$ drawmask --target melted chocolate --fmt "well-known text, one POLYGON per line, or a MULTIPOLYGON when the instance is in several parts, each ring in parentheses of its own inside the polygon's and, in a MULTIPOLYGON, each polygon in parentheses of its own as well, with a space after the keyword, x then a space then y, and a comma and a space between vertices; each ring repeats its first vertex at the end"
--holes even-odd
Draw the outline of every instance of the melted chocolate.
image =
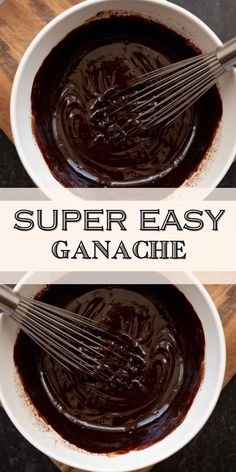
POLYGON ((111 14, 110 18, 97 18, 73 31, 55 47, 44 61, 35 78, 32 91, 32 104, 33 126, 36 139, 44 157, 54 177, 66 187, 83 187, 102 186, 106 187, 139 186, 178 187, 196 170, 211 144, 222 113, 222 104, 215 86, 199 100, 199 102, 180 116, 170 125, 161 129, 156 129, 154 135, 137 135, 132 138, 126 135, 122 139, 114 133, 111 140, 111 126, 94 126, 94 111, 106 92, 115 88, 123 89, 131 79, 167 64, 193 56, 199 52, 180 35, 153 21, 137 16, 116 16, 111 14))
POLYGON ((105 324, 109 332, 121 333, 130 339, 139 354, 131 370, 127 368, 127 379, 117 383, 111 380, 107 382, 99 381, 95 376, 69 372, 35 345, 23 332, 19 333, 14 352, 14 359, 26 391, 39 413, 60 435, 71 443, 88 451, 102 453, 119 452, 146 447, 163 438, 173 430, 182 422, 188 411, 199 388, 203 373, 205 340, 201 324, 193 308, 182 293, 172 285, 88 286, 60 286, 56 285, 47 287, 37 298, 48 303, 67 308, 105 324))

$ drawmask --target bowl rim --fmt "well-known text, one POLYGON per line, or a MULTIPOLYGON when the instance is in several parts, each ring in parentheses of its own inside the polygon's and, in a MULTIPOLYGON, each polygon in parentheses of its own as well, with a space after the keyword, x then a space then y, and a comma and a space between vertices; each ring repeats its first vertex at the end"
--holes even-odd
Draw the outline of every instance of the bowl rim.
MULTIPOLYGON (((94 463, 92 467, 90 463, 86 465, 86 455, 78 449, 78 453, 70 460, 66 460, 66 464, 72 467, 82 467, 83 470, 97 472, 125 472, 129 472, 137 470, 137 463, 134 462, 138 459, 138 469, 148 467, 166 459, 181 449, 199 432, 210 416, 216 404, 221 391, 224 378, 226 361, 226 347, 223 329, 219 314, 214 303, 206 289, 199 281, 195 275, 187 271, 183 273, 187 278, 196 288, 200 296, 204 299, 208 306, 214 321, 219 344, 219 362, 217 374, 217 379, 215 387, 214 394, 209 398, 209 402, 199 421, 194 424, 189 433, 184 435, 177 442, 175 446, 162 453, 161 457, 157 457, 157 452, 155 456, 155 451, 150 451, 148 458, 141 452, 148 451, 158 442, 141 450, 132 451, 125 454, 112 456, 97 454, 87 454, 94 457, 94 463), (101 457, 105 458, 103 466, 95 464, 96 457, 101 457), (118 459, 125 456, 128 460, 125 464, 118 459), (131 462, 128 457, 135 459, 131 462)), ((52 452, 47 449, 47 446, 31 435, 28 428, 25 429, 23 425, 15 418, 14 411, 8 405, 8 401, 2 390, 1 381, 0 383, 0 396, 4 409, 14 425, 23 436, 35 447, 46 455, 59 462, 65 463, 65 461, 59 453, 52 452)), ((18 283, 14 290, 19 291, 26 285, 30 284, 35 272, 32 271, 25 274, 18 283)), ((196 398, 202 386, 195 395, 196 398)), ((181 284, 176 284, 181 289, 181 284)))
MULTIPOLYGON (((18 66, 13 82, 10 101, 10 120, 13 137, 16 148, 22 163, 33 182, 39 187, 48 198, 52 199, 54 194, 53 189, 61 189, 68 194, 69 188, 64 187, 52 174, 49 169, 51 184, 49 188, 45 185, 41 176, 34 165, 26 157, 24 150, 24 146, 18 130, 18 123, 16 109, 17 98, 20 91, 20 86, 24 69, 28 62, 35 47, 48 32, 58 24, 72 14, 87 8, 92 5, 114 2, 114 10, 115 8, 115 0, 85 0, 80 3, 71 7, 58 15, 43 27, 33 39, 27 48, 18 66)), ((194 22, 207 33, 209 37, 213 40, 216 46, 223 45, 218 37, 211 29, 211 28, 195 15, 184 8, 164 0, 135 0, 135 3, 151 3, 163 6, 168 10, 175 11, 194 22)), ((232 163, 236 153, 236 134, 235 140, 231 150, 226 159, 223 160, 224 164, 215 177, 210 186, 205 188, 203 198, 209 194, 218 184, 224 176, 232 163)), ((236 69, 230 72, 234 80, 236 89, 236 69)), ((196 176, 196 182, 190 183, 190 187, 199 187, 196 176)), ((40 153, 43 160, 44 159, 35 139, 34 141, 36 146, 40 153)), ((189 177, 181 186, 188 185, 189 177)), ((47 167, 47 163, 44 161, 47 167)))

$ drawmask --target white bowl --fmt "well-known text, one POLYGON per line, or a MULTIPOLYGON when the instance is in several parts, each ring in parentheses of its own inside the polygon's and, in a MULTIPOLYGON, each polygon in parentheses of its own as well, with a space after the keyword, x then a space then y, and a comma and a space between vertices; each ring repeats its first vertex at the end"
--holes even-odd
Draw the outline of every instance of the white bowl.
MULTIPOLYGON (((223 331, 220 319, 214 304, 203 286, 190 274, 185 273, 183 282, 187 284, 177 286, 185 295, 195 309, 201 321, 204 331, 206 344, 205 355, 205 371, 201 385, 189 410, 181 425, 163 439, 147 448, 119 455, 93 454, 81 450, 63 440, 56 432, 37 416, 33 406, 24 393, 13 362, 13 350, 17 333, 17 329, 13 321, 5 316, 0 319, 0 398, 8 415, 16 427, 28 441, 45 454, 69 466, 85 470, 97 472, 125 472, 149 466, 165 459, 180 449, 195 436, 207 420, 213 409, 220 393, 224 376, 225 364, 225 344, 223 331)), ((17 290, 26 296, 33 297, 43 286, 26 284, 33 284, 33 274, 27 274, 17 286, 17 290)), ((151 275, 152 283, 156 284, 167 280, 162 274, 156 273, 151 275)), ((98 281, 112 284, 112 275, 98 274, 98 281)), ((68 281, 68 275, 62 275, 61 283, 68 281)), ((54 282, 57 278, 56 274, 52 274, 50 282, 54 282)), ((78 276, 78 283, 83 283, 83 275, 78 276)), ((132 276, 133 284, 135 281, 135 272, 132 276)), ((171 283, 171 272, 167 278, 171 283)), ((120 274, 120 281, 125 275, 120 274)))
MULTIPOLYGON (((71 31, 99 12, 113 10, 140 13, 160 22, 186 37, 204 52, 213 50, 221 44, 217 36, 198 18, 184 9, 164 0, 88 0, 69 9, 54 19, 36 36, 24 54, 16 74, 13 86, 11 100, 11 126, 16 147, 23 164, 36 185, 41 188, 48 197, 53 197, 55 189, 62 187, 60 183, 53 177, 43 157, 32 132, 31 121, 31 91, 34 78, 40 66, 51 50, 56 45, 71 31)), ((199 168, 185 183, 184 185, 208 188, 208 193, 220 182, 233 160, 236 153, 236 134, 234 128, 236 120, 236 73, 232 71, 223 76, 219 82, 219 89, 223 104, 223 117, 211 147, 199 168)))

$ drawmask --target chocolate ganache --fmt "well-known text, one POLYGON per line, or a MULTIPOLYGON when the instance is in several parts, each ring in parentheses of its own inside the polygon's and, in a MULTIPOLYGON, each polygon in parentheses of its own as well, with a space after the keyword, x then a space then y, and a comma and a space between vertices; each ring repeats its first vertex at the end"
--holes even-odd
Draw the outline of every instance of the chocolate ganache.
POLYGON ((184 419, 198 390, 203 374, 205 341, 201 323, 192 306, 181 292, 172 285, 134 285, 114 286, 54 285, 46 288, 36 297, 41 300, 65 308, 105 324, 108 330, 127 336, 139 354, 136 367, 127 372, 127 378, 120 382, 98 380, 95 376, 70 372, 38 347, 23 332, 19 332, 14 351, 14 359, 25 390, 39 413, 64 439, 85 450, 98 453, 119 453, 138 448, 144 448, 163 438, 178 426, 184 419))
POLYGON ((32 90, 32 126, 39 147, 54 177, 66 187, 120 187, 139 186, 178 187, 195 172, 210 146, 222 114, 222 105, 216 86, 207 92, 199 101, 180 116, 169 126, 154 130, 153 134, 138 134, 133 137, 124 134, 121 139, 118 133, 113 132, 114 123, 94 120, 94 113, 99 109, 99 105, 109 91, 125 88, 131 79, 170 63, 190 57, 200 52, 184 38, 175 32, 156 22, 137 15, 111 14, 109 18, 97 17, 69 33, 47 56, 36 75, 32 90))

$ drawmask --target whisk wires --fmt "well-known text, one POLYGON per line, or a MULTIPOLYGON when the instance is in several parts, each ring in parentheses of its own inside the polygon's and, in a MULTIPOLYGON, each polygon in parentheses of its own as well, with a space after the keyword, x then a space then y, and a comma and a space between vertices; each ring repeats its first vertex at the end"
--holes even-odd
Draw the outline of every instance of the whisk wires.
POLYGON ((38 345, 67 369, 75 369, 90 376, 96 376, 96 378, 107 381, 119 377, 126 376, 125 369, 122 369, 135 354, 132 353, 125 339, 121 338, 118 334, 108 332, 107 327, 103 324, 90 319, 84 316, 37 301, 21 298, 16 310, 12 316, 24 332, 32 338, 38 345))
POLYGON ((204 54, 175 63, 150 72, 130 81, 129 86, 121 91, 115 91, 109 97, 109 107, 107 107, 107 114, 110 120, 115 121, 120 127, 121 131, 125 132, 129 137, 140 131, 146 131, 161 125, 166 125, 175 119, 188 108, 215 83, 225 70, 219 61, 215 52, 204 54))

